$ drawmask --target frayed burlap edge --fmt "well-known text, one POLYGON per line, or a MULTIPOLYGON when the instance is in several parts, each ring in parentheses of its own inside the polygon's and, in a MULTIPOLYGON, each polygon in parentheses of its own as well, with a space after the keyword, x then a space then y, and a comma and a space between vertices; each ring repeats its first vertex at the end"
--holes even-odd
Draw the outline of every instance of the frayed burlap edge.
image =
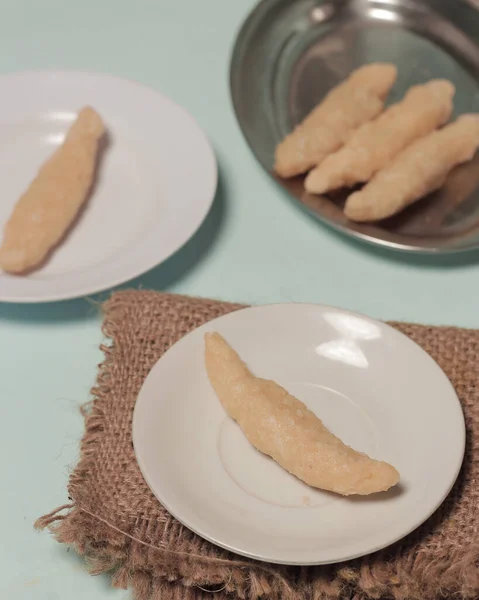
MULTIPOLYGON (((475 600, 479 592, 479 542, 464 559, 462 563, 451 563, 449 555, 438 557, 427 566, 429 576, 443 582, 444 589, 431 595, 431 589, 421 584, 419 573, 423 574, 425 566, 420 553, 409 553, 401 558, 402 544, 394 546, 391 555, 388 550, 377 554, 378 559, 373 561, 368 557, 340 565, 295 568, 275 566, 239 558, 232 554, 222 559, 206 552, 200 555, 172 551, 150 545, 83 509, 80 499, 38 519, 34 526, 38 529, 49 529, 58 541, 74 548, 85 560, 91 574, 111 573, 113 587, 132 589, 135 600, 202 600, 208 598, 227 600, 236 597, 246 600, 256 600, 266 598, 273 600, 364 600, 392 598, 396 600, 436 600, 450 597, 448 590, 455 590, 454 597, 475 600), (378 557, 382 555, 395 558, 393 573, 390 563, 378 557), (457 591, 457 581, 464 582, 461 591, 457 591), (314 583, 311 583, 311 571, 314 571, 314 583)), ((129 296, 140 292, 128 291, 115 293, 103 306, 104 320, 102 329, 104 336, 111 341, 110 345, 103 344, 104 362, 100 365, 96 386, 92 389, 93 400, 82 408, 85 420, 85 433, 81 441, 80 460, 70 479, 69 489, 80 487, 89 470, 103 427, 102 399, 109 390, 109 372, 115 365, 115 341, 122 304, 129 296)), ((243 304, 224 304, 224 313, 243 308, 243 304)), ((393 323, 395 327, 406 333, 408 328, 423 327, 393 323)), ((155 292, 141 292, 143 294, 159 294, 155 292)), ((203 302, 216 303, 207 299, 203 302)))

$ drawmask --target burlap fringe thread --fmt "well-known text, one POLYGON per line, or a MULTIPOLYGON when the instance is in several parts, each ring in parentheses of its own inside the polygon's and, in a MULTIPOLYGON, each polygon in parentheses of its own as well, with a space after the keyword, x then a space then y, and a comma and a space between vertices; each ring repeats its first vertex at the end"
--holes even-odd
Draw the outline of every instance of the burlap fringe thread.
MULTIPOLYGON (((370 600, 374 599, 415 600, 436 600, 449 597, 452 589, 455 598, 475 599, 479 598, 479 533, 476 541, 460 561, 452 562, 449 553, 437 554, 432 562, 424 556, 424 546, 415 548, 418 536, 427 536, 442 519, 447 518, 444 512, 435 516, 412 539, 408 538, 372 559, 368 557, 340 565, 301 568, 276 566, 240 558, 216 548, 199 538, 194 541, 198 552, 191 552, 187 543, 183 552, 148 543, 145 539, 155 539, 155 522, 139 517, 134 531, 146 534, 137 537, 85 508, 80 490, 94 465, 94 457, 105 426, 102 401, 111 393, 112 375, 115 371, 118 333, 126 314, 125 305, 145 301, 161 303, 205 303, 207 316, 213 318, 243 306, 146 292, 121 292, 114 295, 105 305, 104 335, 112 341, 112 345, 102 347, 105 358, 100 368, 96 387, 92 391, 94 399, 84 410, 85 434, 82 440, 80 461, 70 479, 69 492, 74 501, 39 519, 34 526, 38 529, 49 528, 58 541, 72 547, 85 559, 91 574, 111 573, 113 587, 132 588, 135 600, 230 600, 236 597, 242 600, 370 600), (442 588, 431 588, 430 581, 441 582, 442 588)), ((184 534, 183 527, 175 521, 177 537, 184 534)), ((475 441, 474 454, 478 456, 479 448, 475 441)), ((193 322, 189 330, 202 323, 193 322)), ((462 485, 464 474, 456 485, 462 485)), ((404 330, 414 326, 399 326, 404 330)))

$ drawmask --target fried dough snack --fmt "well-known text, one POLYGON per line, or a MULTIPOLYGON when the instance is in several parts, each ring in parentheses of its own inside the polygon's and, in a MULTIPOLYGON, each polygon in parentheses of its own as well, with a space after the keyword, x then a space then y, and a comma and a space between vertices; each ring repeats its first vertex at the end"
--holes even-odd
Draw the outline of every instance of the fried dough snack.
POLYGON ((237 422, 251 444, 260 451, 270 456, 286 470, 311 486, 345 495, 359 494, 366 495, 386 490, 398 483, 399 475, 395 468, 387 463, 375 460, 348 447, 325 427, 320 419, 301 402, 276 383, 253 376, 237 354, 218 333, 206 333, 205 338, 205 365, 210 382, 227 414, 237 422))
POLYGON ((403 151, 387 166, 382 170, 361 190, 349 196, 345 206, 345 214, 351 220, 361 222, 377 221, 394 215, 416 201, 442 186, 451 170, 456 166, 472 159, 479 145, 479 114, 462 115, 453 123, 415 142, 403 151))
POLYGON ((89 106, 80 111, 76 120, 70 129, 63 144, 48 160, 41 168, 28 189, 18 201, 5 227, 3 240, 0 250, 0 268, 11 273, 22 273, 30 270, 42 263, 50 252, 61 240, 73 222, 83 204, 86 200, 94 177, 99 142, 105 131, 105 127, 99 115, 89 106))
POLYGON ((422 85, 412 86, 402 101, 390 107, 374 121, 366 123, 354 132, 346 144, 336 152, 328 156, 315 169, 311 171, 305 181, 305 187, 308 192, 320 194, 343 187, 351 187, 358 183, 369 181, 373 175, 386 165, 402 150, 415 140, 428 134, 448 121, 453 109, 452 101, 455 91, 454 87, 448 80, 434 80, 422 85))
POLYGON ((327 155, 335 151, 345 143, 351 134, 357 127, 374 118, 382 111, 386 98, 397 77, 397 70, 394 65, 386 63, 373 63, 355 70, 345 81, 329 92, 321 103, 277 146, 274 169, 279 176, 286 178, 300 174, 319 164, 327 155))

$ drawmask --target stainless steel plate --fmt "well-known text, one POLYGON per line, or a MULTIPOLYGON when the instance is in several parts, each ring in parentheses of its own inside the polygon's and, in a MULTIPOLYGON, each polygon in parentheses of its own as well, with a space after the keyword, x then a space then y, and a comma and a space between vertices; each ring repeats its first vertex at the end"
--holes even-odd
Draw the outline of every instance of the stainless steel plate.
POLYGON ((479 248, 479 154, 471 163, 454 170, 442 190, 420 201, 399 215, 378 225, 358 225, 347 220, 342 213, 343 196, 319 197, 305 193, 301 178, 283 182, 272 173, 275 146, 318 102, 333 87, 360 65, 374 61, 394 62, 399 70, 398 80, 389 98, 390 103, 397 101, 411 85, 437 77, 447 78, 456 85, 455 116, 467 112, 479 112, 479 0, 263 0, 251 14, 241 29, 233 52, 230 77, 233 103, 239 123, 252 150, 263 167, 298 201, 322 221, 352 236, 385 246, 415 252, 450 252, 479 248))

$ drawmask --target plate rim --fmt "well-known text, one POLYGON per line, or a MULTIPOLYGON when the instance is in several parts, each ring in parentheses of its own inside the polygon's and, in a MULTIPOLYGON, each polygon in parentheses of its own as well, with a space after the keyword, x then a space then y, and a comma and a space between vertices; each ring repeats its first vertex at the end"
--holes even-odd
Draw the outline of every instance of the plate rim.
POLYGON ((405 538, 424 524, 437 511, 447 498, 456 483, 464 462, 467 432, 464 412, 457 393, 448 376, 434 358, 413 340, 387 322, 375 319, 359 312, 331 305, 306 302, 295 302, 279 303, 265 304, 246 306, 219 316, 197 327, 183 336, 163 353, 151 368, 140 389, 136 399, 132 417, 132 441, 135 457, 141 473, 148 487, 159 503, 177 520, 195 534, 221 548, 247 558, 273 564, 293 566, 311 566, 335 564, 356 559, 364 556, 368 556, 393 545, 405 538), (178 516, 168 503, 161 499, 161 494, 151 486, 146 467, 141 457, 138 441, 139 435, 137 431, 141 396, 148 380, 153 377, 154 369, 167 353, 198 331, 206 328, 219 321, 239 313, 293 305, 306 308, 338 311, 349 316, 359 317, 387 329, 397 335, 407 343, 411 343, 418 348, 424 357, 431 362, 454 396, 460 418, 460 439, 458 443, 460 459, 445 493, 434 503, 434 507, 414 525, 398 537, 384 544, 380 544, 365 552, 356 553, 340 558, 335 558, 331 560, 291 561, 280 560, 238 548, 233 545, 222 542, 192 526, 187 519, 178 516))
MULTIPOLYGON (((316 211, 288 190, 285 183, 270 169, 260 160, 239 116, 235 79, 240 61, 240 51, 244 45, 244 41, 250 34, 251 29, 263 11, 279 2, 281 0, 259 0, 245 16, 236 31, 230 51, 229 66, 229 97, 238 127, 245 142, 253 157, 271 182, 272 179, 275 184, 274 189, 281 189, 289 202, 295 206, 299 206, 304 212, 333 232, 371 248, 380 248, 389 252, 399 252, 406 255, 412 255, 434 257, 440 257, 471 253, 479 249, 479 240, 459 247, 423 246, 416 246, 411 243, 404 243, 382 239, 367 233, 353 229, 344 224, 332 220, 316 211)), ((479 6, 472 5, 469 0, 457 0, 465 3, 470 7, 479 11, 479 6)))
MULTIPOLYGON (((187 109, 167 95, 155 88, 134 79, 101 71, 81 69, 46 68, 48 69, 29 69, 0 73, 0 83, 10 80, 21 79, 33 77, 79 77, 94 78, 136 88, 168 105, 185 119, 196 132, 204 145, 205 162, 209 163, 210 174, 211 178, 209 191, 204 195, 210 199, 204 202, 203 210, 194 227, 190 227, 188 235, 183 235, 181 239, 168 250, 161 259, 146 261, 144 266, 134 269, 130 269, 131 273, 125 276, 118 275, 101 285, 85 285, 76 291, 67 291, 55 293, 30 295, 30 296, 10 294, 6 296, 0 291, 0 304, 35 304, 52 303, 83 298, 113 289, 120 285, 125 284, 159 266, 176 254, 197 232, 203 224, 211 210, 217 194, 219 178, 219 169, 216 154, 212 143, 206 131, 202 128, 197 120, 187 109)), ((87 266, 82 272, 90 270, 87 266)))

